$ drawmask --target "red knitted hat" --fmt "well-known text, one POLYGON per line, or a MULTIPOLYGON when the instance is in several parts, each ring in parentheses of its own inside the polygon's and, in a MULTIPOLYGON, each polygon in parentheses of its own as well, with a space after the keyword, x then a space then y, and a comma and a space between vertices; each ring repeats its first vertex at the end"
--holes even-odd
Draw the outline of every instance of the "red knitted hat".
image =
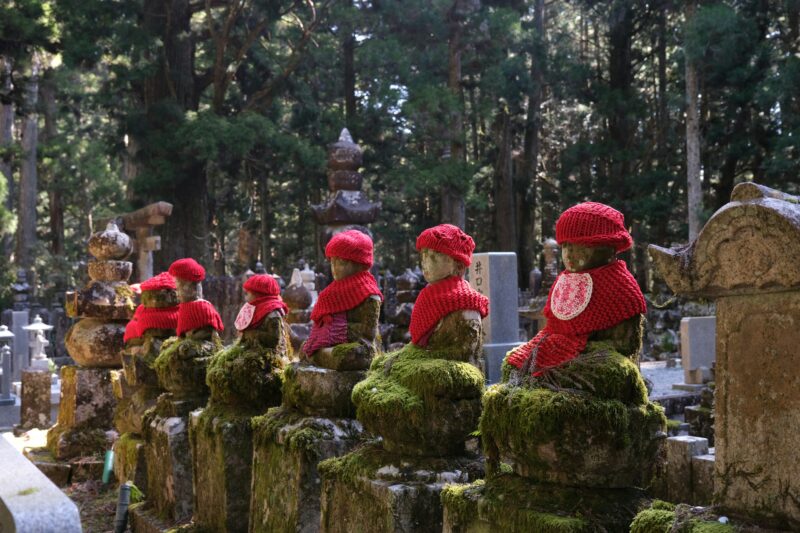
POLYGON ((168 270, 169 274, 176 278, 192 282, 202 282, 205 278, 205 271, 203 267, 192 258, 183 258, 172 263, 168 270))
POLYGON ((632 244, 632 239, 625 227, 623 214, 608 205, 595 202, 586 202, 574 206, 563 212, 556 223, 556 239, 559 244, 566 243, 572 243, 590 247, 607 246, 612 247, 619 253, 629 249, 632 244))
POLYGON ((142 291, 172 290, 176 290, 176 285, 173 277, 167 272, 163 272, 141 283, 140 287, 142 291))
POLYGON ((372 267, 373 262, 373 243, 371 238, 367 235, 357 230, 349 230, 337 234, 330 240, 326 247, 325 252, 326 258, 336 257, 372 267))
POLYGON ((214 306, 209 302, 205 300, 197 300, 189 302, 181 303, 178 310, 178 316, 176 332, 179 336, 188 331, 206 326, 210 326, 218 331, 222 332, 224 328, 222 320, 214 306))
POLYGON ((471 257, 475 247, 473 239, 459 228, 453 225, 447 224, 443 224, 424 230, 418 237, 416 243, 416 250, 421 251, 424 247, 447 255, 468 267, 471 263, 471 257))
POLYGON ((259 275, 254 275, 247 279, 243 285, 244 290, 259 295, 280 295, 280 288, 276 280, 271 275, 265 274, 261 274, 259 275))

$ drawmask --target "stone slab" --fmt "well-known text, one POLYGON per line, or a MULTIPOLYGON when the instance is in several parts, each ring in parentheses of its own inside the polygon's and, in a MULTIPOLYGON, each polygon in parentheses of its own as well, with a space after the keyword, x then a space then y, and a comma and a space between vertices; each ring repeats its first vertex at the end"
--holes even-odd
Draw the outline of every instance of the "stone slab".
POLYGON ((313 417, 280 417, 284 410, 273 410, 276 421, 286 421, 273 431, 257 430, 258 435, 253 452, 253 485, 249 531, 253 533, 284 532, 311 533, 319 531, 321 515, 320 498, 321 479, 316 466, 320 461, 345 454, 358 444, 363 433, 363 427, 354 419, 329 419, 313 417), (296 440, 302 434, 311 438, 301 441, 296 440), (279 478, 282 483, 274 483, 279 478))
POLYGON ((29 333, 22 327, 29 325, 30 319, 30 314, 27 309, 22 311, 12 311, 12 318, 9 328, 15 336, 13 340, 12 377, 12 381, 20 381, 22 370, 27 368, 30 356, 29 353, 29 333))
POLYGON ((29 460, 57 486, 62 487, 66 486, 70 483, 70 479, 72 467, 69 463, 57 462, 46 448, 25 448, 23 451, 24 456, 29 460))
POLYGON ((163 533, 167 531, 179 531, 173 528, 189 523, 189 520, 177 521, 162 518, 157 516, 153 508, 146 502, 132 504, 129 508, 128 515, 130 530, 134 533, 163 533))
POLYGON ((682 365, 684 372, 684 379, 687 384, 701 384, 712 380, 711 369, 716 357, 716 317, 712 316, 704 317, 683 317, 680 324, 680 345, 682 365))
POLYGON ((92 480, 97 481, 101 481, 104 465, 104 459, 97 457, 87 457, 71 462, 72 471, 71 482, 74 483, 83 482, 92 480))
MULTIPOLYGON (((250 514, 252 457, 253 453, 251 420, 250 416, 216 412, 208 408, 193 411, 190 416, 190 440, 192 449, 194 498, 194 522, 201 528, 219 532, 238 532, 247 530, 250 514)), ((270 478, 273 483, 279 478, 270 478)))
POLYGON ((22 429, 27 430, 35 428, 40 429, 48 429, 51 424, 51 376, 48 370, 22 370, 21 420, 20 425, 22 429))
POLYGON ((0 531, 36 532, 40 531, 44 532, 57 531, 61 533, 78 533, 82 531, 78 508, 69 498, 23 455, 4 439, 0 438, 0 514, 0 531))
POLYGON ((712 453, 692 457, 692 480, 693 504, 702 506, 711 505, 713 499, 714 483, 715 455, 712 453))
POLYGON ((189 436, 189 417, 165 417, 155 416, 145 428, 144 438, 146 443, 145 454, 147 469, 148 500, 152 505, 157 516, 174 521, 189 520, 193 511, 193 478, 189 436))
POLYGON ((667 466, 667 472, 666 477, 668 498, 670 502, 695 504, 693 499, 692 457, 708 454, 709 450, 708 440, 704 438, 691 436, 677 436, 668 438, 665 445, 667 466))
POLYGON ((113 467, 115 477, 120 484, 130 481, 134 483, 142 492, 147 493, 147 474, 146 463, 145 444, 140 435, 127 433, 120 436, 114 444, 113 448, 114 452, 114 463, 113 467))

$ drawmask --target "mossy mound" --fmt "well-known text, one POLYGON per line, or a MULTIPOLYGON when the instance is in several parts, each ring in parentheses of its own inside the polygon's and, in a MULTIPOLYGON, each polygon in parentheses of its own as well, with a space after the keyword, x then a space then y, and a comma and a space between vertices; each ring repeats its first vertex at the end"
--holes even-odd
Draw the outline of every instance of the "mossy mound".
POLYGON ((374 359, 366 379, 354 386, 352 399, 357 408, 357 417, 369 431, 382 435, 386 449, 416 455, 435 455, 461 452, 466 437, 476 429, 480 413, 480 398, 484 388, 484 378, 480 371, 469 363, 439 358, 440 352, 424 350, 410 343, 397 352, 380 355, 374 359))
POLYGON ((445 528, 454 533, 472 531, 521 531, 539 533, 566 533, 606 531, 626 531, 636 511, 646 500, 643 492, 635 489, 595 489, 576 487, 569 487, 537 483, 513 474, 502 474, 470 484, 449 485, 443 490, 441 497, 445 512, 445 528))
POLYGON ((206 382, 210 389, 212 402, 240 407, 257 412, 262 412, 268 407, 280 405, 281 395, 283 358, 274 349, 260 348, 238 341, 231 346, 215 354, 209 362, 206 375, 206 382))
POLYGON ((311 360, 313 364, 322 368, 343 371, 363 370, 369 367, 375 351, 372 347, 364 343, 358 342, 349 342, 334 346, 330 349, 322 349, 318 350, 312 355, 311 360))
POLYGON ((222 342, 215 332, 209 340, 203 340, 187 337, 171 337, 163 342, 160 353, 154 362, 153 366, 158 376, 160 386, 178 397, 207 396, 209 391, 206 382, 206 369, 212 355, 222 348, 222 342))
POLYGON ((649 480, 661 439, 665 436, 666 421, 662 408, 650 403, 642 405, 626 405, 618 400, 597 399, 589 394, 501 384, 490 388, 484 396, 480 429, 488 459, 495 463, 501 459, 511 461, 517 474, 544 482, 603 487, 619 487, 642 486, 649 480))
POLYGON ((255 417, 251 420, 254 436, 254 447, 259 450, 273 442, 277 443, 289 450, 303 453, 312 458, 318 457, 320 453, 319 442, 325 440, 355 440, 361 438, 362 430, 359 424, 351 420, 332 420, 306 416, 294 410, 283 407, 269 409, 265 415, 255 417))
POLYGON ((712 508, 696 507, 684 504, 675 506, 657 501, 650 508, 639 513, 634 519, 630 527, 630 533, 733 533, 739 529, 730 523, 722 523, 718 521, 718 513, 712 508))

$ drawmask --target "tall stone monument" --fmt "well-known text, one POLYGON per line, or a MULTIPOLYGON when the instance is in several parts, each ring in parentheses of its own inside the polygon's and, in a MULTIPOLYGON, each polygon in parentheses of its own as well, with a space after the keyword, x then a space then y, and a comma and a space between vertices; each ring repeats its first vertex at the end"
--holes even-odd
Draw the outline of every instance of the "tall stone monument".
POLYGON ((48 447, 57 460, 103 452, 109 448, 107 431, 112 429, 113 412, 116 402, 112 391, 111 369, 121 367, 121 356, 124 346, 123 340, 126 323, 134 314, 133 293, 127 283, 132 271, 132 263, 125 260, 133 250, 129 237, 120 231, 114 223, 109 223, 105 230, 92 235, 88 244, 90 253, 97 259, 88 262, 89 283, 80 291, 67 293, 66 310, 70 317, 82 319, 73 325, 67 333, 65 343, 68 352, 78 365, 61 368, 61 398, 57 424, 48 432, 47 442, 48 447))
POLYGON ((315 222, 322 226, 322 243, 324 247, 334 234, 349 229, 359 229, 369 234, 364 226, 375 221, 381 206, 380 202, 371 202, 362 190, 363 176, 357 171, 362 164, 363 153, 360 147, 354 143, 349 132, 346 128, 341 131, 339 139, 328 148, 328 182, 330 193, 328 200, 322 204, 311 206, 315 222))
POLYGON ((655 266, 676 294, 715 299, 717 304, 716 347, 715 433, 716 449, 714 501, 730 516, 756 520, 760 525, 796 530, 800 527, 800 456, 797 442, 800 425, 800 352, 797 348, 800 317, 800 198, 753 183, 741 183, 734 188, 730 201, 711 217, 694 242, 674 250, 651 245, 650 252, 655 266))

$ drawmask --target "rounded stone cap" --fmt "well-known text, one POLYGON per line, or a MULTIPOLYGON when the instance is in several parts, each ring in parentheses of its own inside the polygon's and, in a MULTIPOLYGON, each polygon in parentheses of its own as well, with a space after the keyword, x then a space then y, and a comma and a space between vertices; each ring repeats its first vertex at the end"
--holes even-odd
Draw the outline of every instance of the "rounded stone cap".
POLYGON ((114 222, 109 222, 105 230, 93 234, 90 238, 88 244, 89 252, 98 259, 103 260, 123 260, 129 256, 132 250, 132 244, 128 235, 120 231, 114 222))

